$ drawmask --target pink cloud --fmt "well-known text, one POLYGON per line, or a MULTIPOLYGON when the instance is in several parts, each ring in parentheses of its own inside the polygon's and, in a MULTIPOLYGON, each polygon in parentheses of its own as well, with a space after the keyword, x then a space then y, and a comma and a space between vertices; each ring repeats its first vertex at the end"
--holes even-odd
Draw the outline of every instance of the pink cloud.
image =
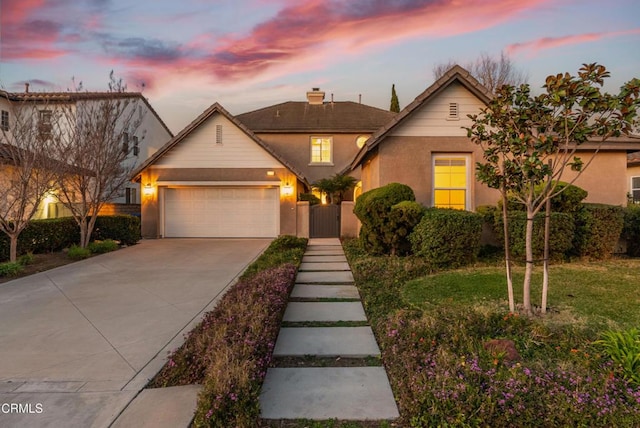
POLYGON ((536 52, 541 50, 557 48, 563 46, 579 44, 597 41, 605 38, 616 37, 633 34, 640 34, 640 28, 630 30, 611 32, 588 33, 558 37, 548 37, 526 42, 511 44, 506 49, 509 54, 513 54, 522 51, 532 51, 536 52))
MULTIPOLYGON (((500 0, 489 3, 479 0, 462 2, 455 0, 432 1, 416 0, 382 1, 360 0, 311 0, 303 2, 289 0, 275 16, 255 26, 248 34, 228 36, 217 40, 217 44, 208 55, 193 60, 194 65, 202 67, 220 80, 231 81, 240 78, 251 78, 264 74, 266 70, 279 69, 281 73, 306 70, 318 67, 318 63, 309 62, 305 63, 304 59, 313 59, 323 64, 333 62, 343 56, 364 54, 374 46, 390 45, 402 40, 421 37, 441 37, 477 31, 505 21, 548 2, 549 0, 500 0)), ((191 42, 201 49, 207 37, 191 42)))

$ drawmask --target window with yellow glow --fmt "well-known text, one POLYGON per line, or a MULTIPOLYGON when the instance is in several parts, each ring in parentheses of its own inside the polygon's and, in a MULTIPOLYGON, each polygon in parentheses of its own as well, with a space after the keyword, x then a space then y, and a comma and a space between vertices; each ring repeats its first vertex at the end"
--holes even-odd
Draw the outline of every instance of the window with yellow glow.
POLYGON ((467 158, 460 156, 439 156, 435 158, 434 167, 434 206, 442 208, 451 208, 463 210, 467 208, 466 204, 468 187, 467 158))
POLYGON ((332 163, 332 137, 311 137, 311 163, 332 163))

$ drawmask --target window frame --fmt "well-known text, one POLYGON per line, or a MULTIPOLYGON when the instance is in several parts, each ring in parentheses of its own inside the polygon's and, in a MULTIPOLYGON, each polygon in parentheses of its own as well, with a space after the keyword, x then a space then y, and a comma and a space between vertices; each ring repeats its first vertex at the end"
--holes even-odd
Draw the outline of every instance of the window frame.
POLYGON ((310 161, 309 165, 316 165, 333 166, 333 136, 313 135, 315 136, 310 136, 309 142, 310 156, 310 161), (329 156, 329 160, 323 160, 322 156, 324 149, 322 145, 320 145, 320 161, 314 161, 314 141, 318 140, 323 141, 328 141, 329 147, 328 146, 329 156))
POLYGON ((40 138, 46 139, 51 137, 53 129, 53 111, 48 109, 42 109, 38 111, 38 131, 40 138))
POLYGON ((9 111, 5 110, 1 110, 0 125, 0 130, 1 128, 4 132, 9 131, 10 127, 10 118, 9 111))
POLYGON ((635 203, 640 203, 640 176, 631 176, 630 179, 630 191, 631 199, 632 203, 637 204, 635 203), (638 186, 634 188, 634 179, 638 181, 638 186), (637 198, 636 198, 635 192, 639 193, 637 198))
MULTIPOLYGON (((469 153, 434 153, 432 156, 432 187, 431 185, 432 190, 431 205, 436 208, 436 190, 465 190, 465 205, 463 209, 467 211, 472 211, 472 200, 471 196, 472 190, 471 170, 472 164, 472 155, 469 153), (460 187, 453 186, 447 187, 436 187, 436 164, 437 160, 443 160, 446 159, 450 160, 455 159, 464 159, 465 165, 465 187, 460 187)), ((450 205, 449 208, 453 208, 450 205)))

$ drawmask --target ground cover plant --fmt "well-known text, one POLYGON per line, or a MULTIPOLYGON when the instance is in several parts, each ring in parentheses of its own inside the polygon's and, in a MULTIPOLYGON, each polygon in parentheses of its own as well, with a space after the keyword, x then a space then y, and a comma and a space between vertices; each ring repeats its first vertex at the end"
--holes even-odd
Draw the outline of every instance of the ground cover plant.
MULTIPOLYGON (((628 374, 634 370, 634 329, 640 321, 637 281, 640 260, 612 260, 596 264, 587 262, 552 266, 553 281, 563 286, 552 290, 549 295, 550 311, 545 317, 527 317, 508 312, 504 274, 500 263, 446 272, 439 271, 416 257, 378 257, 367 255, 354 239, 344 244, 367 313, 381 348, 383 362, 386 368, 400 409, 402 426, 518 427, 597 426, 635 427, 640 425, 640 388, 628 374), (511 341, 517 353, 512 355, 508 348, 487 346, 492 339, 511 341)), ((524 275, 524 267, 515 268, 515 276, 524 275)))
POLYGON ((306 239, 291 237, 280 237, 247 269, 238 282, 231 287, 220 300, 214 309, 206 314, 196 328, 189 333, 181 347, 169 355, 167 363, 148 386, 159 387, 192 384, 203 384, 203 389, 200 393, 194 422, 194 426, 227 427, 254 427, 258 424, 260 388, 270 362, 283 315, 307 241, 306 239))

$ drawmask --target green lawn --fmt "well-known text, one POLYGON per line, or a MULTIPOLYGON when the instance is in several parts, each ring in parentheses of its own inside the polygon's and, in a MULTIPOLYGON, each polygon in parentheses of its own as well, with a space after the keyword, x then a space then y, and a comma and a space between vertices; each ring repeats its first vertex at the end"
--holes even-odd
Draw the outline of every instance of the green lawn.
MULTIPOLYGON (((640 326, 640 259, 620 259, 608 261, 571 263, 550 266, 550 283, 548 301, 549 319, 553 320, 583 323, 596 328, 625 329, 640 326)), ((493 305, 507 307, 507 295, 504 268, 494 267, 483 267, 451 271, 428 276, 408 282, 402 290, 403 298, 409 303, 424 309, 445 303, 457 305, 493 305)), ((542 275, 540 266, 533 276, 532 299, 534 305, 540 306, 542 275)), ((522 285, 524 268, 516 268, 514 274, 514 292, 517 302, 522 302, 522 285)))

